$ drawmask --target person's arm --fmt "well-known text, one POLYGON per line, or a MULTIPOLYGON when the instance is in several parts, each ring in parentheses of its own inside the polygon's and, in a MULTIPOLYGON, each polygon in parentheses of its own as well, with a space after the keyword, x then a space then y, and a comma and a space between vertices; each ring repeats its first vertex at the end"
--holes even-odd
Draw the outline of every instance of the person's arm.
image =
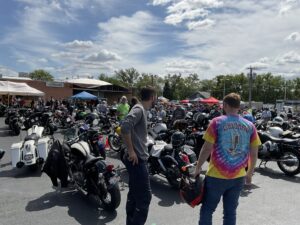
POLYGON ((246 177, 246 184, 251 184, 252 180, 252 178, 256 164, 258 156, 258 148, 256 145, 255 147, 251 147, 250 150, 250 161, 246 177))
POLYGON ((202 169, 202 167, 203 165, 210 155, 213 148, 213 144, 206 141, 205 141, 201 149, 197 163, 195 171, 195 177, 199 175, 202 169))
POLYGON ((136 107, 131 110, 131 111, 125 118, 122 123, 121 127, 122 137, 126 146, 128 150, 128 155, 129 155, 128 159, 133 162, 133 165, 138 164, 138 158, 135 152, 134 147, 132 141, 131 133, 135 125, 139 122, 142 117, 143 113, 142 109, 140 107, 136 107))

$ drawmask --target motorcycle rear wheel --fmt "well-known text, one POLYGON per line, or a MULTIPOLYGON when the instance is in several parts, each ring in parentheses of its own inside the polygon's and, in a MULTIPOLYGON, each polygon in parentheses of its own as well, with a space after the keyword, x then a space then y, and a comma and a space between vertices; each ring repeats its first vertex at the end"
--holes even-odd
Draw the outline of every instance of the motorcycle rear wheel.
POLYGON ((101 196, 101 200, 103 205, 103 208, 108 211, 114 211, 120 204, 121 200, 121 196, 120 192, 119 185, 113 185, 112 187, 107 190, 107 193, 106 198, 103 198, 103 196, 101 196))
POLYGON ((297 162, 293 163, 285 162, 280 162, 282 161, 277 162, 278 166, 282 172, 283 172, 288 176, 294 176, 300 173, 300 152, 294 149, 289 149, 284 152, 282 157, 279 159, 293 159, 297 162))

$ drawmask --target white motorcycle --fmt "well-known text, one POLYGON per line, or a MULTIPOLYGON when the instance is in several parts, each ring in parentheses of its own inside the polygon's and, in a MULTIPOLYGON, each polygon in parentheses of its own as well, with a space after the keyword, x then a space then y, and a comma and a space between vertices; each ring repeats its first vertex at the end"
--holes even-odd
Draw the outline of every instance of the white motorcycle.
POLYGON ((50 137, 42 137, 43 132, 45 128, 35 125, 31 128, 27 130, 27 135, 24 140, 24 141, 12 144, 11 149, 12 166, 15 168, 21 168, 27 166, 32 170, 37 170, 45 161, 48 155, 49 150, 53 141, 50 137))

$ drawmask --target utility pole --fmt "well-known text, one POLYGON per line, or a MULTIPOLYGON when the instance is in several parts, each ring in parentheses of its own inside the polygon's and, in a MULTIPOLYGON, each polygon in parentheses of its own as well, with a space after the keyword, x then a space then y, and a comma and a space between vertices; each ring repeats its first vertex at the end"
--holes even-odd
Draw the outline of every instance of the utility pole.
POLYGON ((249 82, 249 107, 251 110, 252 106, 252 96, 253 80, 255 79, 256 75, 256 73, 253 73, 253 70, 257 69, 251 66, 248 68, 246 68, 250 70, 249 74, 248 72, 249 82))
POLYGON ((285 79, 285 83, 284 94, 284 105, 286 102, 287 94, 287 90, 286 81, 285 79))
POLYGON ((223 94, 223 100, 225 97, 225 83, 226 79, 224 79, 223 83, 224 81, 223 94))

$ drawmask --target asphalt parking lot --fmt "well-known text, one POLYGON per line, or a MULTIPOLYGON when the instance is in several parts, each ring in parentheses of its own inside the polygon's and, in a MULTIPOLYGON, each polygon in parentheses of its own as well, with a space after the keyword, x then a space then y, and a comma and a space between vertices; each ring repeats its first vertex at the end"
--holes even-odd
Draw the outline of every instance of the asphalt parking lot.
MULTIPOLYGON (((16 137, 10 136, 3 118, 0 118, 0 148, 6 150, 6 154, 0 162, 0 225, 30 225, 28 224, 58 225, 80 224, 89 225, 95 224, 102 225, 106 224, 125 225, 125 206, 127 190, 127 177, 126 172, 121 165, 120 173, 124 182, 121 186, 121 190, 122 199, 121 204, 115 212, 109 213, 97 208, 93 201, 82 194, 73 190, 59 191, 53 189, 50 180, 46 175, 39 172, 31 172, 25 168, 19 169, 13 169, 11 166, 10 151, 9 150, 12 143, 22 140, 26 134, 16 137)), ((253 181, 253 185, 244 189, 241 195, 237 219, 237 224, 242 225, 296 225, 300 224, 300 175, 293 178, 286 177, 277 167, 276 163, 269 163, 265 169, 257 169, 253 181)), ((182 202, 177 191, 171 189, 168 185, 165 180, 159 177, 152 177, 151 182, 153 194, 147 225, 196 225, 198 221, 199 211, 199 207, 192 209, 186 204, 182 202)), ((214 225, 222 224, 222 205, 220 204, 214 216, 214 225)), ((116 167, 121 164, 116 153, 109 152, 109 159, 116 167)), ((61 138, 61 134, 56 134, 56 138, 61 138)))

